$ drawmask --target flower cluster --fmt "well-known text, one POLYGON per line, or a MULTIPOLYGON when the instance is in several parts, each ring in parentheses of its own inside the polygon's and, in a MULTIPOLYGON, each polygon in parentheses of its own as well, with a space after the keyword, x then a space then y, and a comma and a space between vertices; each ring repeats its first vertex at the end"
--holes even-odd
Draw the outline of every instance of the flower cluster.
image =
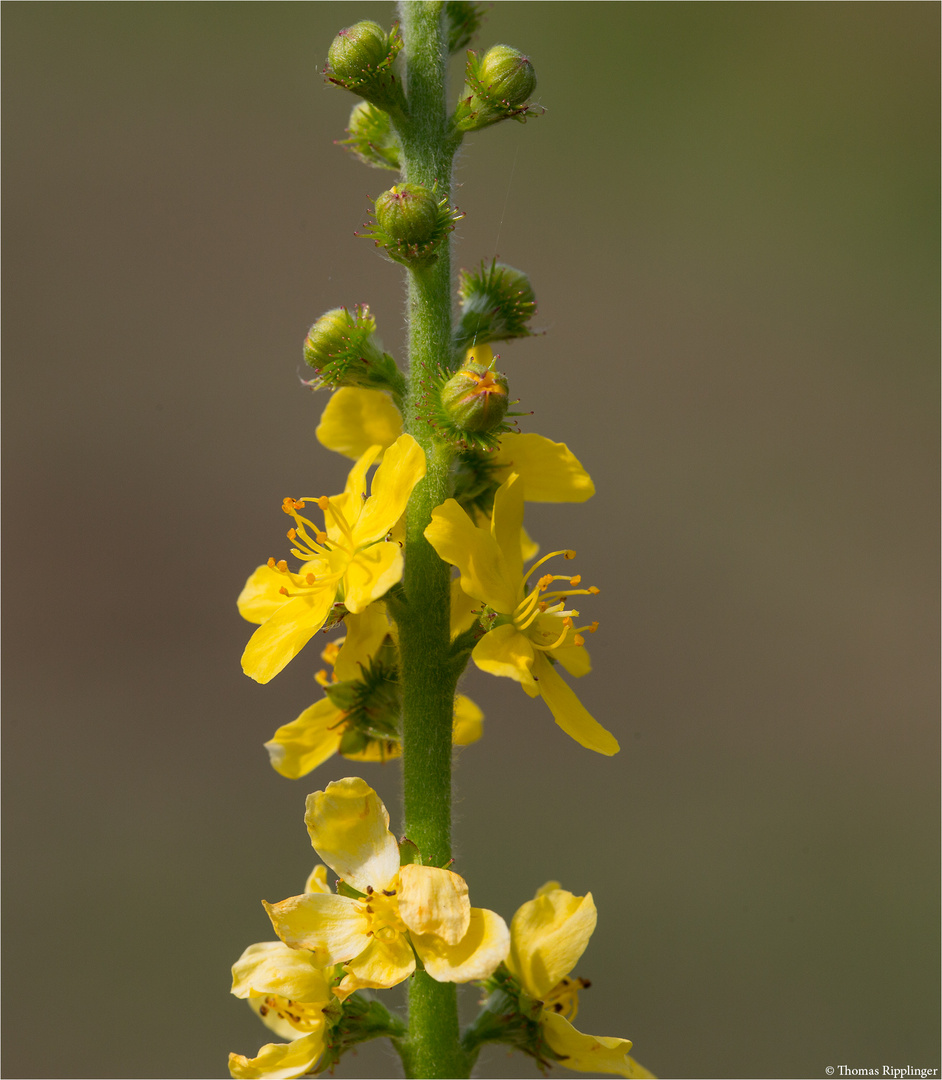
POLYGON ((528 697, 541 699, 558 727, 579 746, 609 757, 619 751, 618 739, 583 704, 568 681, 585 677, 592 668, 586 641, 599 627, 590 610, 599 588, 575 569, 570 547, 542 553, 524 523, 527 503, 582 503, 596 491, 589 474, 567 445, 519 428, 507 375, 498 370, 494 344, 531 336, 537 298, 526 273, 493 259, 459 275, 457 319, 451 316, 449 236, 461 215, 449 203, 453 157, 466 133, 537 115, 535 69, 529 57, 504 44, 468 54, 463 89, 449 117, 442 91, 435 105, 429 71, 468 43, 482 22, 483 6, 470 0, 402 0, 404 34, 367 20, 341 31, 328 51, 325 78, 357 96, 343 145, 371 167, 401 171, 401 179, 373 200, 374 215, 365 232, 388 259, 405 267, 409 285, 410 351, 408 370, 382 349, 368 304, 332 308, 314 321, 302 346, 310 390, 330 393, 315 435, 325 447, 353 461, 342 493, 284 498, 288 545, 254 569, 238 597, 238 611, 255 628, 241 657, 244 673, 267 684, 323 632, 314 679, 323 694, 264 742, 272 768, 285 778, 300 779, 336 755, 370 766, 401 759, 404 781, 403 834, 394 836, 386 807, 372 787, 359 776, 336 780, 307 796, 305 822, 318 863, 300 894, 264 906, 276 938, 250 945, 232 968, 232 988, 277 1038, 252 1057, 230 1054, 232 1077, 283 1080, 331 1071, 347 1050, 368 1039, 391 1038, 411 1076, 468 1076, 481 1045, 500 1042, 528 1054, 543 1071, 552 1066, 631 1077, 652 1076, 629 1056, 629 1040, 583 1034, 572 1025, 588 981, 573 973, 597 924, 595 903, 549 882, 507 922, 493 910, 471 906, 468 884, 450 860, 450 744, 464 747, 483 737, 482 711, 457 689, 466 666, 517 683, 528 697), (481 1012, 459 1038, 455 984, 472 984, 481 993, 481 1012), (375 996, 402 983, 412 986, 409 1027, 375 996))
POLYGON ((652 1075, 629 1056, 630 1040, 581 1034, 573 1025, 580 991, 590 983, 569 974, 588 944, 598 918, 592 896, 578 897, 550 882, 516 912, 509 928, 498 913, 471 907, 466 880, 450 869, 402 861, 409 849, 390 833, 388 812, 375 791, 360 778, 346 778, 308 796, 305 820, 313 848, 326 865, 316 866, 301 894, 274 904, 263 902, 278 939, 249 945, 232 969, 232 989, 283 1042, 265 1044, 254 1058, 230 1054, 230 1073, 237 1078, 293 1078, 325 1070, 353 1044, 376 1037, 402 1038, 406 1031, 399 1020, 368 995, 370 990, 392 988, 412 976, 418 963, 437 982, 478 983, 486 997, 478 1018, 465 1034, 464 1045, 472 1051, 485 1042, 504 1042, 528 1054, 542 1065, 559 1064, 576 1071, 603 1072, 632 1078, 652 1075), (337 875, 336 893, 327 885, 327 867, 337 875))

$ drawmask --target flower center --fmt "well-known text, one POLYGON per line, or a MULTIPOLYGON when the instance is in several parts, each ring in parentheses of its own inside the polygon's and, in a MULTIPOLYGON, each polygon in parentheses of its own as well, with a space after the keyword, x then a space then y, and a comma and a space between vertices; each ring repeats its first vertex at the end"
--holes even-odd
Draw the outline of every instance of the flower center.
MULTIPOLYGON (((583 632, 594 633, 598 625, 597 621, 582 627, 574 626, 574 619, 579 616, 579 610, 566 608, 566 599, 576 595, 597 595, 600 591, 597 587, 579 588, 581 576, 545 574, 541 576, 516 607, 512 616, 514 625, 519 632, 526 634, 534 647, 544 651, 551 651, 564 645, 571 646, 584 646, 583 632), (566 582, 570 588, 548 590, 553 582, 566 582)), ((560 550, 548 554, 533 564, 523 578, 522 587, 526 591, 528 578, 551 558, 562 556, 568 560, 574 558, 576 553, 571 550, 560 550)))
POLYGON ((360 903, 360 910, 368 922, 367 934, 373 936, 384 944, 392 944, 400 935, 408 932, 406 927, 399 914, 396 890, 384 890, 378 892, 368 885, 366 897, 360 903))
POLYGON ((267 566, 285 576, 286 582, 279 590, 284 596, 290 597, 332 589, 336 590, 342 581, 345 570, 356 554, 356 544, 351 526, 340 507, 326 495, 315 499, 308 497, 297 500, 287 497, 283 501, 282 510, 294 519, 296 525, 287 532, 287 539, 297 546, 291 548, 291 554, 309 566, 298 573, 289 572, 286 561, 269 558, 267 566), (332 537, 298 512, 314 501, 324 513, 326 528, 333 531, 332 537), (316 564, 317 574, 309 568, 316 564))
POLYGON ((581 989, 586 989, 592 984, 587 980, 579 978, 564 977, 546 996, 543 1001, 544 1008, 561 1015, 571 1022, 578 1013, 578 994, 581 989))
POLYGON ((264 1018, 273 1012, 279 1019, 285 1020, 300 1031, 310 1032, 316 1030, 324 1020, 323 1003, 304 1003, 276 995, 267 995, 258 1007, 259 1014, 264 1018))

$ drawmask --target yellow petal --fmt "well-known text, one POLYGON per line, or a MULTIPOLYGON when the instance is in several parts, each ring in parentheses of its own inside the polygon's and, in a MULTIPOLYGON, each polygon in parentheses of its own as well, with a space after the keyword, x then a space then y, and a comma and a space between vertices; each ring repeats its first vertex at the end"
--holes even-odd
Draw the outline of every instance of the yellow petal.
POLYGON ((506 958, 509 948, 510 936, 504 920, 491 910, 471 908, 468 932, 457 945, 449 945, 436 935, 412 935, 413 944, 429 975, 440 982, 466 982, 487 979, 506 958))
POLYGON ((312 793, 307 797, 305 821, 314 847, 322 859, 341 878, 364 894, 369 885, 378 891, 388 888, 399 871, 400 859, 398 843, 388 829, 389 817, 385 807, 374 790, 360 778, 347 778, 330 783, 325 790, 312 793))
POLYGON ((332 395, 321 417, 320 423, 315 432, 317 439, 327 448, 356 460, 370 445, 379 444, 384 448, 392 444, 402 432, 402 418, 389 396, 382 391, 346 387, 338 390, 332 395))
POLYGON ((344 577, 344 605, 355 614, 362 612, 374 601, 380 598, 401 579, 404 565, 402 550, 396 542, 380 542, 358 551, 348 565, 344 577))
POLYGON ((239 1054, 229 1054, 229 1074, 236 1080, 293 1080, 311 1073, 325 1050, 326 1018, 317 1031, 288 1043, 270 1043, 263 1046, 256 1057, 251 1059, 239 1054))
POLYGON ((562 443, 556 443, 535 433, 508 433, 501 437, 494 463, 506 469, 505 475, 516 471, 524 482, 524 496, 527 501, 546 502, 583 502, 595 493, 594 483, 573 453, 562 443))
POLYGON ((276 611, 284 605, 286 597, 280 591, 287 581, 284 574, 263 564, 258 567, 248 579, 237 600, 237 604, 240 615, 249 622, 257 624, 263 623, 276 611))
POLYGON ((353 531, 358 547, 383 538, 402 516, 414 487, 425 476, 426 468, 425 454, 421 447, 411 435, 406 434, 400 436, 387 450, 372 480, 370 497, 364 505, 353 531))
POLYGON ((537 688, 531 671, 537 654, 526 636, 522 634, 509 622, 487 633, 475 646, 471 655, 473 661, 481 670, 494 675, 512 678, 537 692, 537 688))
POLYGON ((362 674, 361 667, 378 651, 386 635, 390 633, 390 626, 386 613, 385 604, 373 603, 358 613, 347 615, 344 619, 346 634, 334 665, 335 674, 340 681, 361 679, 362 674))
POLYGON ((434 867, 412 864, 401 867, 401 886, 399 892, 399 914, 411 932, 421 935, 436 935, 449 945, 455 945, 467 934, 470 918, 470 907, 467 884, 461 876, 451 871, 434 867))
POLYGON ((283 776, 290 779, 297 779, 311 771, 338 751, 343 732, 342 727, 344 713, 326 697, 303 711, 294 721, 277 729, 272 739, 264 744, 269 756, 272 767, 283 776))
POLYGON ((474 625, 481 610, 481 602, 467 595, 462 589, 458 578, 453 578, 450 584, 451 601, 450 606, 450 633, 452 638, 474 625))
POLYGON ((497 611, 506 614, 512 613, 517 602, 518 579, 512 578, 500 548, 488 529, 478 528, 460 505, 452 498, 433 510, 431 522, 423 533, 441 559, 458 567, 461 577, 461 588, 468 596, 484 602, 497 611))
POLYGON ((415 969, 414 954, 406 936, 402 934, 391 934, 387 940, 376 936, 370 937, 368 947, 345 966, 346 976, 339 986, 340 996, 346 996, 351 989, 364 988, 384 989, 397 985, 410 976, 415 969))
POLYGON ((456 695, 454 707, 453 732, 452 737, 454 746, 467 746, 481 738, 483 731, 483 721, 484 715, 480 708, 470 699, 463 695, 456 695))
POLYGON ((273 994, 303 1002, 330 1002, 331 994, 323 971, 313 963, 313 954, 303 950, 292 949, 280 941, 256 943, 248 947, 232 968, 233 979, 231 993, 237 997, 247 999, 252 991, 262 994, 273 994))
POLYGON ((612 734, 594 719, 579 701, 576 695, 555 670, 550 662, 538 652, 533 669, 541 695, 548 706, 557 724, 581 746, 609 756, 619 752, 619 744, 612 734))
POLYGON ((591 672, 591 661, 587 648, 583 646, 572 646, 564 645, 553 650, 553 656, 571 676, 581 677, 591 672))
POLYGON ((330 890, 327 880, 327 867, 321 864, 316 865, 307 879, 304 890, 307 893, 315 893, 330 894, 330 890))
POLYGON ((578 1032, 564 1017, 544 1009, 541 1015, 544 1036, 549 1046, 562 1060, 558 1063, 575 1071, 612 1073, 628 1078, 650 1078, 654 1075, 627 1055, 633 1044, 630 1040, 608 1037, 595 1037, 578 1032))
POLYGON ((515 582, 522 579, 523 559, 521 540, 523 529, 524 503, 524 486, 518 474, 512 474, 495 492, 491 521, 491 533, 504 556, 510 579, 515 582))
POLYGON ((313 956, 313 962, 321 968, 347 961, 359 954, 369 943, 367 920, 353 899, 332 894, 307 893, 273 904, 262 902, 280 939, 291 948, 308 950, 313 956))
POLYGON ((285 667, 323 626, 330 612, 335 596, 335 588, 332 584, 324 588, 289 599, 254 632, 245 649, 242 658, 243 672, 260 683, 267 683, 285 667))
POLYGON ((507 965, 531 997, 542 999, 566 976, 572 971, 585 949, 596 925, 597 913, 591 894, 580 898, 567 891, 557 888, 543 891, 518 909, 511 922, 511 949, 507 965))

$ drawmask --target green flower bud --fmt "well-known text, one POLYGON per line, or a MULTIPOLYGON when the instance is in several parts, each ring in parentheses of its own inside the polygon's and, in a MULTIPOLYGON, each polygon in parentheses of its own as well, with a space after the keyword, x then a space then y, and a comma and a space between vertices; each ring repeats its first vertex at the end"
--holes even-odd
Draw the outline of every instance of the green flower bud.
POLYGON ((304 356, 306 363, 314 370, 316 378, 305 384, 315 389, 348 386, 386 390, 399 397, 404 391, 404 381, 393 358, 383 352, 375 335, 376 325, 367 305, 359 305, 351 312, 344 308, 333 309, 319 318, 311 328, 304 343, 304 356))
POLYGON ((360 101, 352 110, 348 124, 347 132, 350 137, 339 142, 364 163, 373 167, 398 170, 401 166, 401 155, 399 141, 393 130, 388 113, 366 101, 360 101))
POLYGON ((340 31, 328 50, 328 61, 323 72, 328 81, 353 92, 380 108, 404 116, 406 104, 401 82, 391 69, 403 43, 396 27, 387 35, 377 23, 366 20, 340 31))
POLYGON ((473 361, 466 365, 446 382, 441 391, 442 405, 450 421, 462 431, 476 433, 492 432, 502 423, 508 407, 508 382, 505 376, 473 361))
POLYGON ((339 81, 347 80, 354 81, 362 76, 363 72, 376 68, 388 58, 388 41, 386 33, 377 23, 366 20, 340 31, 330 46, 328 53, 328 62, 333 76, 339 81))
POLYGON ((481 57, 468 53, 465 87, 453 120, 457 129, 464 131, 476 130, 511 117, 525 122, 526 117, 543 111, 540 107, 529 104, 527 100, 536 88, 536 77, 531 61, 517 50, 505 45, 495 45, 481 57))
POLYGON ((375 210, 378 224, 392 239, 410 244, 423 244, 428 242, 434 234, 438 218, 438 201, 430 190, 419 185, 406 183, 395 186, 382 194, 375 200, 375 210))
POLYGON ((527 274, 494 260, 489 267, 483 262, 479 271, 461 271, 459 281, 459 296, 462 302, 462 312, 455 334, 455 347, 462 349, 473 343, 479 344, 528 336, 532 333, 526 324, 536 311, 535 295, 527 274))
POLYGON ((415 268, 425 267, 437 258, 437 249, 448 232, 454 228, 454 222, 463 215, 449 208, 445 200, 438 200, 433 192, 420 185, 405 183, 394 186, 377 197, 374 203, 376 222, 368 226, 369 231, 361 234, 374 240, 376 246, 383 247, 390 259, 415 268))

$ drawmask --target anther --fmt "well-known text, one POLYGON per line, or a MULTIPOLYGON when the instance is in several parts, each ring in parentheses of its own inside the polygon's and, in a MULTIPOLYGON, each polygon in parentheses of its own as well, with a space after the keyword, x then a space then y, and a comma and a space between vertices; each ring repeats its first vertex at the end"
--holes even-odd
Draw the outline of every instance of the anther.
POLYGON ((280 572, 285 574, 288 570, 287 562, 284 560, 279 560, 276 564, 276 569, 280 572))
POLYGON ((288 596, 289 594, 288 590, 285 586, 281 586, 279 589, 279 593, 283 595, 288 596))
POLYGON ((571 549, 563 552, 564 558, 568 560, 573 560, 576 556, 576 551, 571 549))
POLYGON ((598 595, 600 593, 600 589, 595 586, 591 586, 588 590, 590 594, 594 595, 598 595))
POLYGON ((581 581, 581 575, 577 575, 569 579, 570 585, 574 586, 578 585, 581 581))
POLYGON ((317 499, 317 505, 322 511, 326 511, 329 505, 329 498, 326 496, 322 496, 317 499))

